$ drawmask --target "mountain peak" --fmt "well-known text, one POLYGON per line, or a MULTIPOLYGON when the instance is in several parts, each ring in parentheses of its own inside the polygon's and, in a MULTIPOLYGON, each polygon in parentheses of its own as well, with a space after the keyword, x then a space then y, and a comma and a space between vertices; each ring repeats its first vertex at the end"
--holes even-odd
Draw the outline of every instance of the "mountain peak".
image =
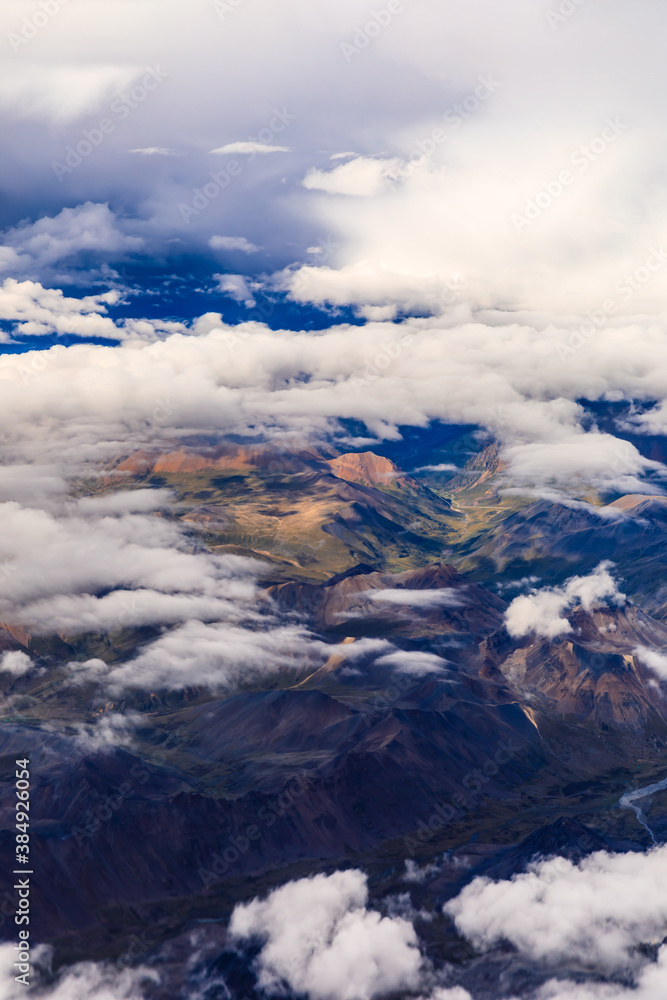
POLYGON ((389 459, 369 451, 360 453, 350 453, 344 454, 327 462, 335 477, 352 482, 360 482, 366 485, 395 486, 401 487, 416 485, 404 472, 389 459))

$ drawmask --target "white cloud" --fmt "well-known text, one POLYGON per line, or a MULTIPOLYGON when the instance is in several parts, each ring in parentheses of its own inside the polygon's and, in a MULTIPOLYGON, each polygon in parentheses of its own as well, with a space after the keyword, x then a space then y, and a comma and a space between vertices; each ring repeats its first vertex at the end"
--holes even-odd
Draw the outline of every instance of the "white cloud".
POLYGON ((118 292, 109 292, 77 299, 64 296, 62 290, 43 288, 41 284, 30 281, 19 282, 12 278, 6 278, 0 290, 0 318, 15 323, 15 334, 35 336, 55 333, 120 340, 124 334, 118 329, 110 318, 102 314, 106 312, 107 305, 115 303, 118 299, 118 292))
POLYGON ((0 658, 0 673, 8 673, 15 677, 21 676, 30 671, 33 666, 33 662, 30 656, 21 651, 10 651, 3 654, 0 658))
POLYGON ((313 1000, 366 1000, 400 990, 415 990, 421 981, 422 961, 413 924, 399 917, 389 918, 367 909, 368 893, 365 874, 351 870, 291 882, 272 892, 265 900, 255 899, 251 903, 238 905, 233 912, 229 928, 230 937, 237 942, 256 939, 263 943, 257 962, 260 987, 270 994, 281 994, 289 990, 306 995, 313 1000))
POLYGON ((667 655, 663 652, 643 646, 639 646, 634 650, 634 654, 639 658, 641 662, 657 675, 662 681, 667 681, 667 655))
POLYGON ((197 620, 191 620, 151 643, 132 659, 103 673, 99 661, 70 665, 78 682, 90 678, 94 680, 102 679, 106 688, 114 695, 133 689, 180 689, 197 685, 215 691, 230 691, 245 682, 258 680, 287 669, 304 671, 321 665, 320 644, 312 642, 305 630, 294 626, 261 627, 262 621, 255 620, 253 629, 249 622, 236 624, 232 622, 207 624, 197 620))
MULTIPOLYGON (((437 318, 391 323, 369 323, 362 327, 336 326, 316 333, 272 330, 257 322, 228 327, 217 314, 207 314, 190 327, 155 342, 156 326, 148 322, 138 331, 146 343, 130 342, 114 350, 89 345, 0 357, 0 418, 8 430, 3 449, 4 460, 68 462, 70 470, 91 459, 113 458, 124 450, 216 427, 220 433, 290 432, 306 438, 331 432, 338 417, 364 421, 372 433, 396 439, 396 424, 424 425, 431 420, 486 426, 504 445, 507 484, 554 486, 583 493, 588 485, 645 493, 642 477, 666 473, 661 464, 641 456, 634 444, 584 426, 584 410, 576 400, 614 394, 654 399, 667 395, 667 338, 648 330, 619 330, 605 341, 605 348, 561 361, 551 349, 561 335, 505 320, 498 325, 464 322, 451 325, 437 318), (623 360, 631 349, 634 362, 631 373, 623 360)), ((103 308, 102 301, 48 299, 31 285, 30 296, 11 289, 12 315, 39 321, 39 309, 46 310, 44 322, 57 322, 56 309, 103 308)), ((254 289, 242 275, 218 276, 224 287, 243 302, 251 303, 254 289)), ((126 323, 118 335, 127 339, 133 325, 126 323)), ((112 323, 108 318, 93 314, 97 322, 112 323)))
POLYGON ((238 250, 250 254, 258 251, 259 247, 250 242, 244 237, 225 236, 215 235, 209 239, 209 245, 212 249, 233 250, 238 250))
POLYGON ((41 267, 64 259, 80 251, 120 254, 124 251, 137 251, 144 246, 141 238, 124 232, 118 219, 106 203, 87 202, 72 208, 65 208, 55 217, 45 216, 34 223, 23 223, 4 234, 5 242, 28 254, 41 267))
POLYGON ((440 464, 420 466, 411 471, 416 474, 417 473, 428 471, 439 472, 460 471, 458 467, 450 463, 440 463, 440 464))
POLYGON ((219 290, 234 300, 251 308, 255 305, 255 300, 252 293, 249 282, 243 275, 237 274, 229 274, 221 275, 217 274, 213 276, 218 282, 218 286, 219 290))
POLYGON ((384 262, 362 260, 352 264, 339 267, 306 265, 287 269, 272 276, 272 283, 278 289, 288 292, 290 298, 302 303, 311 302, 320 305, 342 306, 352 305, 367 318, 375 320, 392 319, 397 307, 406 311, 431 312, 438 315, 460 299, 461 278, 453 271, 449 277, 435 274, 423 276, 410 269, 392 269, 384 262), (384 315, 368 314, 370 308, 386 310, 384 315))
POLYGON ((413 859, 405 859, 405 872, 402 878, 403 882, 420 884, 432 879, 441 871, 442 865, 437 860, 433 862, 420 867, 413 859))
POLYGON ((545 588, 515 598, 505 612, 505 624, 510 636, 522 637, 532 632, 552 639, 572 631, 572 627, 564 613, 580 604, 586 610, 594 609, 606 601, 621 605, 626 598, 619 590, 609 570, 613 564, 609 562, 602 562, 592 573, 584 577, 574 576, 561 587, 545 588))
POLYGON ((405 651, 400 650, 384 655, 376 661, 379 665, 389 665, 398 672, 408 675, 419 677, 434 673, 441 673, 447 669, 448 661, 434 654, 416 651, 405 651))
POLYGON ((249 141, 240 141, 227 144, 215 149, 210 150, 210 153, 222 155, 230 154, 245 155, 263 155, 282 152, 291 152, 292 150, 288 147, 260 143, 249 141))
MULTIPOLYGON (((62 969, 54 979, 44 974, 51 964, 51 949, 44 946, 31 944, 30 950, 33 969, 30 981, 30 993, 42 1000, 143 1000, 146 994, 142 984, 159 983, 159 978, 155 972, 146 968, 134 968, 120 969, 109 963, 82 962, 62 969)), ((26 986, 15 981, 16 971, 13 964, 17 959, 13 942, 0 945, 0 1000, 19 1000, 26 996, 26 986)))
POLYGON ((367 597, 371 601, 419 608, 454 607, 463 607, 465 602, 461 598, 460 591, 454 588, 442 588, 431 590, 426 590, 399 588, 380 590, 369 590, 358 596, 367 597))
POLYGON ((638 945, 662 940, 667 913, 667 847, 659 847, 647 853, 610 854, 599 851, 575 865, 562 857, 535 863, 527 873, 514 876, 511 881, 493 882, 485 878, 477 878, 443 908, 454 920, 458 930, 483 951, 504 940, 512 943, 522 955, 546 965, 572 964, 606 974, 629 968, 639 969, 644 963, 638 945))
POLYGON ((178 155, 178 151, 164 147, 146 147, 144 148, 137 148, 129 150, 130 153, 148 156, 158 155, 163 156, 174 156, 178 155))
MULTIPOLYGON (((118 747, 127 747, 133 743, 136 728, 142 717, 136 713, 128 713, 124 715, 120 713, 115 712, 102 715, 92 726, 81 723, 75 726, 75 743, 87 753, 91 753, 108 751, 118 747)), ((50 729, 47 724, 44 729, 50 729)))
POLYGON ((327 172, 313 168, 309 170, 302 182, 303 186, 310 190, 322 191, 328 194, 338 194, 362 197, 371 197, 401 177, 403 165, 399 159, 393 158, 388 160, 376 159, 368 157, 358 157, 327 172))
POLYGON ((632 986, 625 987, 595 982, 590 982, 585 984, 566 981, 553 980, 546 984, 537 994, 535 1000, 663 1000, 667 990, 667 945, 659 949, 657 962, 644 968, 637 976, 632 986))
POLYGON ((7 502, 0 505, 0 562, 4 568, 0 581, 0 621, 15 621, 38 633, 59 632, 73 634, 138 627, 148 624, 176 624, 190 619, 238 621, 244 616, 254 614, 257 594, 254 575, 260 564, 243 558, 191 551, 183 525, 149 513, 166 505, 167 491, 157 491, 151 504, 150 490, 99 498, 85 498, 76 504, 50 500, 53 509, 48 510, 7 502))

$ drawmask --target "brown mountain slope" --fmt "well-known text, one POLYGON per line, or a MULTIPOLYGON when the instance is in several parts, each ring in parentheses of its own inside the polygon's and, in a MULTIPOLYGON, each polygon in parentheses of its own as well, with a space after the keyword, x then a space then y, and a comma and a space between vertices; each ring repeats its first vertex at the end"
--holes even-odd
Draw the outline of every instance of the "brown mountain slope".
POLYGON ((327 462, 335 477, 352 482, 359 482, 368 485, 376 485, 387 488, 391 487, 400 488, 410 487, 419 488, 417 482, 409 477, 389 459, 370 452, 344 454, 327 462))
POLYGON ((504 602, 483 587, 471 583, 449 565, 433 564, 419 569, 396 574, 379 572, 353 574, 321 586, 290 582, 270 588, 269 592, 281 608, 307 614, 318 629, 346 635, 401 635, 407 637, 422 637, 453 633, 463 633, 481 636, 497 630, 502 622, 504 602))
POLYGON ((655 621, 631 604, 621 609, 605 609, 589 612, 580 609, 570 616, 573 632, 554 641, 532 635, 518 641, 510 638, 503 628, 480 646, 482 661, 481 673, 488 678, 499 672, 516 698, 557 715, 579 717, 603 726, 614 725, 641 731, 650 720, 667 722, 667 705, 660 691, 656 677, 643 663, 636 651, 639 645, 661 650, 667 647, 667 627, 655 621))

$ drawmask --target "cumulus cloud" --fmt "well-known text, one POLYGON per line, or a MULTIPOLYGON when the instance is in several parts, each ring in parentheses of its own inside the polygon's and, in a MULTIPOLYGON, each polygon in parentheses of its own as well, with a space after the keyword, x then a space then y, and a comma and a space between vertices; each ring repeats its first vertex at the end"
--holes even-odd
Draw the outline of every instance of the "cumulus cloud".
POLYGON ((266 899, 238 905, 233 912, 229 928, 230 937, 238 943, 257 939, 262 945, 256 964, 259 986, 269 994, 282 995, 292 991, 307 995, 314 1000, 366 1000, 400 990, 413 990, 420 984, 423 963, 413 925, 401 917, 385 917, 367 908, 368 892, 365 874, 351 870, 291 882, 272 892, 266 899))
POLYGON ((627 968, 641 968, 644 964, 638 945, 662 940, 667 912, 667 847, 659 847, 647 853, 613 854, 598 852, 575 864, 561 857, 537 863, 527 873, 514 876, 511 881, 493 882, 485 878, 477 878, 443 908, 454 920, 458 930, 483 951, 502 941, 510 941, 522 955, 550 966, 567 963, 609 974, 627 968))
POLYGON ((515 598, 505 612, 505 625, 511 636, 520 637, 533 633, 552 639, 572 631, 572 627, 564 613, 580 604, 586 610, 591 610, 608 601, 618 605, 624 603, 625 595, 620 592, 610 570, 613 564, 605 560, 587 577, 574 576, 563 587, 545 588, 515 598))
MULTIPOLYGON (((159 977, 152 971, 142 967, 121 969, 110 963, 81 962, 61 970, 53 981, 44 974, 50 965, 52 950, 48 947, 31 945, 31 959, 33 963, 33 971, 30 982, 30 993, 42 1000, 144 1000, 146 993, 144 985, 159 982, 159 977)), ((0 1000, 19 1000, 26 995, 26 986, 15 981, 16 972, 13 963, 17 960, 13 942, 0 945, 0 970, 2 974, 0 989, 0 1000)))
POLYGON ((477 878, 443 909, 453 919, 459 932, 484 952, 503 942, 510 942, 524 958, 548 969, 561 967, 586 974, 586 980, 574 982, 556 975, 534 993, 535 1000, 662 1000, 667 988, 667 946, 658 947, 656 959, 650 958, 650 946, 662 942, 667 911, 667 848, 661 846, 646 853, 612 854, 600 851, 575 864, 560 857, 530 865, 530 870, 507 881, 494 882, 486 878, 477 878))
POLYGON ((625 987, 596 982, 583 984, 570 981, 553 980, 546 984, 536 995, 536 1000, 662 1000, 667 989, 667 947, 663 946, 659 949, 657 961, 654 965, 648 965, 639 973, 631 986, 625 987))
POLYGON ((151 32, 150 4, 130 12, 107 0, 60 11, 34 42, 20 36, 25 16, 19 3, 5 2, 1 11, 3 38, 15 35, 0 86, 4 138, 9 150, 6 182, 14 212, 35 216, 43 204, 71 205, 97 196, 103 187, 113 204, 128 205, 167 246, 180 221, 172 219, 182 192, 201 187, 212 147, 230 156, 293 148, 293 157, 258 156, 245 177, 238 180, 235 204, 212 203, 205 214, 215 232, 229 213, 260 218, 282 268, 292 245, 312 243, 313 231, 339 234, 342 267, 368 259, 394 272, 410 271, 427 286, 432 275, 466 272, 471 301, 500 308, 599 309, 612 296, 620 309, 641 304, 662 308, 660 279, 634 289, 623 278, 640 268, 664 229, 665 210, 660 165, 665 158, 660 102, 660 4, 647 0, 641 21, 633 20, 624 4, 577 10, 575 42, 589 57, 562 71, 567 32, 553 30, 545 10, 516 0, 501 9, 488 0, 463 13, 454 0, 428 0, 403 10, 369 43, 365 20, 353 0, 322 0, 315 11, 288 0, 277 9, 269 0, 256 0, 255 17, 241 4, 220 17, 209 0, 195 0, 189 22, 190 45, 184 48, 177 0, 166 0, 159 39, 151 32), (82 130, 96 128, 113 102, 113 94, 131 92, 137 75, 161 58, 170 78, 109 133, 90 162, 60 183, 51 170, 52 161, 82 139, 82 130), (166 163, 157 180, 139 161, 118 172, 118 152, 130 149, 187 149, 176 178, 166 163), (284 178, 289 206, 264 182, 257 160, 293 160, 284 178), (276 110, 293 109, 288 131, 259 143, 276 110), (377 164, 400 163, 401 181, 377 187, 377 164), (226 103, 225 134, 241 140, 218 146, 220 94, 236 94, 226 103), (596 46, 602 29, 611 40, 623 39, 629 54, 620 67, 613 44, 596 46), (321 188, 358 190, 366 171, 366 197, 333 197, 321 188), (519 232, 512 217, 537 204, 538 214, 519 232), (615 141, 600 139, 608 119, 619 121, 615 141), (559 188, 557 179, 566 168, 573 182, 559 188), (540 144, 534 144, 534 121, 542 121, 540 144), (320 188, 317 192, 303 189, 304 175, 320 188), (350 64, 340 47, 353 44, 350 64), (136 41, 130 53, 125 44, 129 31, 136 41), (290 240, 280 224, 289 215, 290 240), (197 108, 197 114, 179 114, 177 108, 197 108))
POLYGON ((11 278, 7 278, 0 289, 0 319, 15 323, 14 332, 18 334, 37 336, 54 333, 119 340, 124 336, 109 317, 104 315, 108 305, 117 303, 119 296, 115 291, 79 298, 65 297, 60 289, 43 288, 41 284, 30 281, 19 282, 11 278))
POLYGON ((30 656, 21 651, 10 651, 3 654, 0 658, 0 673, 8 673, 15 677, 22 676, 30 671, 33 666, 33 662, 30 656))
POLYGON ((218 280, 218 287, 220 291, 239 303, 243 303, 246 307, 251 308, 255 305, 255 299, 248 280, 243 275, 237 274, 216 275, 213 276, 218 280))
MULTIPOLYGON (((94 257, 97 263, 93 270, 96 277, 109 277, 109 271, 101 265, 109 259, 119 260, 144 248, 144 239, 129 230, 128 223, 119 219, 107 204, 88 201, 73 208, 65 207, 55 216, 45 216, 33 222, 24 221, 4 232, 1 239, 12 256, 5 263, 5 270, 27 277, 58 281, 69 280, 72 267, 80 256, 94 257)), ((79 270, 77 276, 80 281, 86 276, 79 270)))
POLYGON ((290 298, 301 303, 314 303, 321 306, 354 306, 359 314, 369 319, 392 319, 398 309, 410 312, 441 314, 461 300, 463 287, 460 275, 454 271, 447 275, 420 276, 409 268, 392 268, 384 262, 362 260, 339 267, 306 265, 288 268, 273 275, 270 283, 272 287, 287 292, 290 298), (380 309, 385 311, 383 315, 376 313, 380 309))

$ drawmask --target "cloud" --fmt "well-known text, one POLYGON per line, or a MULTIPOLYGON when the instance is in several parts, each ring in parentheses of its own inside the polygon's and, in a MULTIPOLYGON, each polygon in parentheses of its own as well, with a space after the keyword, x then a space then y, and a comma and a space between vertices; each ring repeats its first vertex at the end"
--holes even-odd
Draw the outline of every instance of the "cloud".
POLYGON ((209 245, 212 249, 233 250, 238 250, 248 254, 256 252, 260 249, 244 237, 223 236, 215 235, 209 239, 209 245))
POLYGON ((509 634, 515 637, 522 637, 532 633, 552 639, 571 632, 573 628, 564 613, 579 604, 587 611, 595 608, 608 601, 617 604, 625 603, 625 595, 621 593, 609 571, 613 564, 605 560, 592 573, 584 577, 574 576, 561 587, 545 588, 515 598, 505 612, 505 624, 509 634))
POLYGON ((165 506, 168 491, 140 491, 136 494, 121 492, 109 497, 85 498, 76 503, 50 499, 51 509, 25 507, 16 502, 0 503, 0 562, 4 568, 0 581, 0 621, 17 622, 36 633, 70 633, 109 631, 152 624, 176 624, 190 619, 238 621, 245 615, 254 613, 256 598, 255 574, 261 564, 238 556, 220 556, 204 551, 192 553, 183 524, 155 516, 152 512, 165 506))
MULTIPOLYGON (((184 232, 174 208, 183 193, 206 184, 208 150, 295 149, 284 169, 286 199, 277 196, 273 177, 250 169, 238 183, 233 207, 226 198, 209 207, 214 232, 231 212, 235 226, 252 216, 262 220, 256 241, 269 248, 277 270, 299 258, 315 232, 337 233, 342 268, 366 260, 398 274, 408 272, 428 290, 432 275, 465 274, 471 307, 548 309, 563 315, 600 309, 609 298, 639 314, 663 309, 660 279, 629 285, 623 275, 635 275, 665 228, 664 137, 661 128, 660 6, 648 0, 641 23, 632 20, 625 5, 614 2, 604 15, 589 5, 576 12, 575 44, 592 55, 562 72, 563 32, 550 27, 546 13, 518 0, 500 9, 487 0, 462 16, 454 0, 427 0, 402 12, 370 42, 364 19, 352 0, 323 0, 315 12, 296 0, 279 5, 259 0, 252 6, 263 35, 254 34, 248 6, 241 4, 222 19, 208 0, 195 3, 189 23, 191 45, 184 47, 176 0, 165 0, 159 41, 151 32, 150 5, 140 4, 133 13, 110 0, 96 0, 94 20, 87 5, 70 5, 22 38, 27 15, 15 2, 2 4, 2 37, 17 36, 1 84, 9 224, 38 215, 46 204, 61 207, 103 196, 143 222, 164 247, 184 232), (132 94, 136 81, 160 58, 169 69, 169 78, 154 95, 120 119, 86 164, 60 183, 50 166, 106 116, 116 94, 132 94), (170 162, 153 164, 157 178, 127 149, 188 149, 173 177, 170 162), (366 197, 335 197, 303 188, 302 178, 335 190, 358 190, 363 171, 370 173, 366 197), (299 114, 270 146, 261 132, 284 107, 299 114), (244 140, 215 147, 221 96, 235 93, 225 104, 225 133, 244 140), (356 146, 347 175, 321 167, 351 145, 356 146), (377 186, 377 165, 397 162, 402 179, 377 186), (518 232, 512 219, 534 205, 532 224, 518 232), (631 55, 620 68, 614 56, 616 39, 627 43, 631 55), (602 140, 609 119, 620 121, 613 141, 602 140), (534 143, 534 121, 541 120, 541 143, 534 143), (351 44, 354 55, 348 63, 340 47, 351 44), (570 184, 557 181, 565 169, 573 176, 570 184), (601 29, 611 43, 597 47, 601 29), (646 68, 658 64, 658 78, 646 68)), ((192 228, 186 249, 199 245, 201 233, 192 228)))
POLYGON ((392 666, 398 673, 419 677, 434 673, 442 673, 448 667, 448 661, 434 654, 416 651, 407 651, 400 650, 384 655, 376 661, 378 665, 392 666))
MULTIPOLYGON (((46 973, 51 963, 52 948, 32 944, 30 948, 33 967, 30 983, 30 993, 41 1000, 142 1000, 146 996, 143 984, 160 982, 155 972, 144 967, 123 969, 107 963, 82 962, 60 970, 55 979, 46 973)), ((13 964, 17 959, 13 943, 0 944, 0 970, 2 974, 2 984, 0 988, 0 1000, 19 1000, 26 995, 26 986, 15 981, 16 971, 13 964)))
POLYGON ((144 647, 138 655, 117 667, 104 669, 98 660, 71 664, 77 681, 100 680, 113 695, 136 689, 155 690, 175 690, 197 686, 204 687, 216 692, 234 690, 244 683, 261 680, 285 670, 302 671, 321 665, 320 644, 311 641, 306 631, 295 626, 271 626, 271 622, 224 622, 207 624, 197 620, 188 620, 184 624, 144 647))
POLYGON ((23 273, 32 270, 44 275, 56 266, 80 253, 119 258, 129 253, 140 251, 145 246, 142 237, 126 231, 124 225, 105 203, 86 202, 73 208, 64 208, 55 216, 45 216, 34 222, 23 222, 3 234, 3 243, 21 255, 17 258, 23 273))
POLYGON ((412 470, 412 474, 429 471, 434 472, 462 471, 457 466, 450 463, 441 463, 434 465, 429 465, 421 466, 412 470))
POLYGON ((218 280, 218 287, 220 291, 239 303, 243 303, 248 308, 254 307, 256 303, 251 290, 249 282, 245 277, 239 274, 231 274, 221 275, 217 274, 213 276, 218 280))
POLYGON ((633 652, 641 661, 646 666, 657 675, 660 680, 667 681, 667 655, 663 652, 643 646, 638 646, 633 652))
POLYGON ((593 983, 577 983, 569 981, 553 980, 546 984, 537 994, 535 1000, 662 1000, 667 989, 667 947, 663 946, 659 949, 656 963, 645 967, 637 976, 632 986, 626 988, 609 984, 593 983))
MULTIPOLYGON (((16 61, 11 66, 7 64, 0 76, 0 105, 11 120, 32 119, 47 120, 58 125, 67 125, 81 116, 91 111, 103 101, 109 101, 125 87, 129 86, 142 72, 142 67, 131 67, 115 64, 107 64, 103 61, 76 64, 56 63, 45 60, 41 63, 16 61)), ((21 27, 20 17, 13 29, 21 27)))
POLYGON ((286 291, 290 298, 298 302, 339 307, 351 305, 363 316, 370 319, 392 319, 397 309, 411 312, 439 314, 461 299, 461 278, 453 271, 450 276, 430 275, 425 278, 408 269, 392 269, 384 262, 362 260, 352 264, 339 267, 306 265, 288 268, 272 276, 271 283, 278 290, 286 291), (385 309, 385 314, 370 313, 369 310, 385 309))
POLYGON ((302 182, 305 189, 322 191, 328 194, 338 194, 362 197, 371 197, 400 177, 402 165, 401 161, 395 158, 384 160, 367 157, 358 157, 329 171, 324 171, 313 168, 309 170, 302 182))
POLYGON ((260 988, 273 995, 294 991, 315 1000, 366 1000, 400 990, 414 990, 421 983, 422 959, 413 925, 401 917, 385 917, 367 908, 368 892, 365 874, 351 870, 291 882, 270 893, 266 899, 238 905, 233 912, 229 928, 230 939, 240 942, 258 940, 263 944, 256 963, 260 988))
POLYGON ((30 656, 21 651, 11 651, 3 654, 0 658, 0 673, 8 673, 15 677, 21 676, 29 672, 33 666, 33 662, 30 656))
MULTIPOLYGON (((635 446, 591 425, 579 400, 610 395, 655 399, 667 394, 667 343, 649 331, 617 330, 617 338, 606 338, 604 351, 592 351, 561 361, 551 348, 561 335, 505 320, 497 325, 446 322, 436 318, 353 327, 341 325, 313 333, 268 329, 251 313, 249 323, 229 326, 211 312, 191 325, 159 333, 159 323, 125 321, 115 335, 133 342, 112 350, 92 345, 0 356, 0 418, 8 430, 3 449, 4 460, 68 462, 71 469, 92 459, 113 458, 129 447, 151 445, 215 426, 221 434, 293 433, 310 439, 335 433, 340 418, 362 420, 372 434, 397 439, 399 424, 423 426, 433 420, 484 427, 503 444, 506 485, 558 487, 581 494, 591 487, 646 493, 647 482, 667 472, 659 462, 643 457, 635 446), (632 373, 622 360, 632 350, 632 373)), ((109 337, 113 328, 110 318, 89 311, 105 308, 104 296, 64 301, 57 291, 11 285, 5 313, 47 327, 67 315, 63 328, 76 328, 89 314, 109 337)), ((222 287, 245 304, 254 300, 254 286, 241 275, 220 275, 222 287)))
POLYGON ((609 974, 627 968, 637 968, 644 964, 637 949, 640 944, 662 939, 667 912, 667 847, 659 847, 647 853, 611 854, 600 851, 575 864, 561 857, 533 864, 527 873, 514 876, 511 881, 493 882, 485 878, 477 878, 443 908, 454 920, 458 930, 483 951, 502 941, 510 941, 523 956, 547 965, 571 964, 609 974))
POLYGON ((401 880, 408 883, 420 884, 431 880, 440 873, 442 866, 437 860, 433 862, 420 867, 413 859, 405 859, 405 872, 401 880))
MULTIPOLYGON (((75 733, 74 743, 88 754, 109 751, 117 747, 126 747, 132 745, 137 726, 141 721, 142 717, 137 713, 131 713, 123 714, 114 712, 102 715, 93 725, 79 723, 74 726, 75 733)), ((44 724, 43 729, 57 732, 59 726, 52 724, 44 724)))
POLYGON ((477 878, 443 909, 453 919, 459 932, 471 941, 478 950, 487 951, 508 940, 524 959, 548 968, 559 967, 587 972, 592 978, 578 984, 554 978, 535 993, 536 1000, 660 1000, 667 986, 667 945, 659 948, 656 960, 651 959, 648 946, 663 940, 667 906, 667 847, 662 846, 645 853, 612 854, 600 851, 575 864, 561 857, 532 864, 527 873, 514 876, 511 881, 493 882, 486 878, 477 878), (620 975, 632 985, 622 986, 606 979, 620 975))
POLYGON ((163 156, 174 156, 179 155, 177 151, 166 147, 147 147, 143 148, 135 148, 128 151, 132 154, 138 154, 148 156, 158 155, 163 156))
POLYGON ((460 591, 453 588, 441 588, 433 590, 419 590, 399 588, 380 590, 369 590, 360 595, 372 601, 421 608, 450 607, 461 607, 465 604, 461 599, 460 591))
POLYGON ((66 297, 60 289, 43 288, 41 284, 30 281, 19 282, 12 278, 6 278, 0 290, 0 319, 15 323, 14 331, 16 335, 40 336, 54 333, 119 340, 125 335, 105 313, 108 305, 118 301, 119 295, 113 291, 78 299, 66 297))
POLYGON ((432 992, 428 998, 420 998, 420 1000, 473 1000, 470 993, 466 990, 460 987, 455 987, 450 989, 446 988, 437 988, 432 992))
POLYGON ((282 152, 291 152, 292 150, 288 147, 260 143, 249 141, 240 141, 230 143, 218 148, 210 150, 210 153, 222 155, 230 154, 245 155, 263 155, 282 152))

